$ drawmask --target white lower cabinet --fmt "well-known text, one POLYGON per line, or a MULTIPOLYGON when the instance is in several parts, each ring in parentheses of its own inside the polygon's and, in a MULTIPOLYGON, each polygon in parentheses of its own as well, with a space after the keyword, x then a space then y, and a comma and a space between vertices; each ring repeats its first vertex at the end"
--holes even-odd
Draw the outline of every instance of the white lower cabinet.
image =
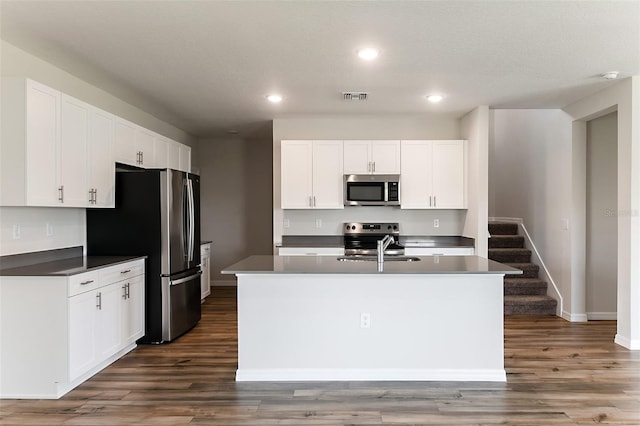
POLYGON ((141 259, 71 276, 0 277, 0 372, 0 398, 59 398, 134 348, 136 340, 144 335, 144 294, 145 260, 141 259))

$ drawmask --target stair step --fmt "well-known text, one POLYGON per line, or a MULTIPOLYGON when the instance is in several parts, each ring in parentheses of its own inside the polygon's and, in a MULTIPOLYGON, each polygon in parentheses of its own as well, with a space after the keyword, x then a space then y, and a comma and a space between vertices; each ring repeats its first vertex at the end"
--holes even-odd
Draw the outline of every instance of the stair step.
POLYGON ((523 263, 530 262, 531 258, 531 251, 527 249, 523 248, 493 248, 488 250, 488 258, 495 261, 505 263, 523 263))
POLYGON ((524 273, 517 275, 507 275, 508 277, 519 278, 538 278, 539 266, 535 264, 526 262, 513 263, 503 262, 508 266, 518 269, 522 270, 524 273))
POLYGON ((557 301, 551 297, 538 295, 538 296, 530 295, 532 296, 504 296, 504 315, 555 315, 556 313, 557 301))
POLYGON ((488 241, 488 248, 524 248, 524 237, 520 235, 492 235, 488 241))
POLYGON ((504 277, 504 295, 547 295, 547 283, 544 281, 537 278, 510 278, 504 277))
POLYGON ((500 222, 490 222, 488 225, 490 235, 518 235, 518 223, 500 222))

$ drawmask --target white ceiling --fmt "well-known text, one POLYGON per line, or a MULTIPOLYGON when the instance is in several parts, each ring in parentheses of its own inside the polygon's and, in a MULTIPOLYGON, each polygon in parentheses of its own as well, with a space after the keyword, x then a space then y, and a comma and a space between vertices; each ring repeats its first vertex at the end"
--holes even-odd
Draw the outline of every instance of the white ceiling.
POLYGON ((640 74, 640 0, 624 1, 180 1, 1 1, 1 38, 133 104, 146 107, 152 114, 197 136, 220 135, 233 128, 246 133, 260 123, 276 118, 305 114, 417 114, 443 112, 461 115, 481 104, 496 108, 559 108, 615 83, 600 78, 602 72, 618 70, 621 78, 640 74), (355 56, 358 47, 376 45, 382 53, 374 63, 366 63, 355 56), (369 99, 363 102, 341 100, 341 91, 368 91, 369 99), (439 104, 428 104, 423 95, 434 92, 445 94, 445 100, 439 104), (273 92, 284 94, 285 101, 275 106, 264 99, 266 94, 273 92))

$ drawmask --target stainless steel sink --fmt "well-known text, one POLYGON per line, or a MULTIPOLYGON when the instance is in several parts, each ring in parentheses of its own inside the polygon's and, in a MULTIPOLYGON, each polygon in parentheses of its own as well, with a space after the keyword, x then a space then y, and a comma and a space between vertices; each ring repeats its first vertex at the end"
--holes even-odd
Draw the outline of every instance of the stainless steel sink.
MULTIPOLYGON (((347 256, 342 256, 337 258, 338 261, 370 261, 377 262, 377 256, 373 255, 349 255, 347 256)), ((398 255, 394 255, 390 256, 384 256, 384 262, 390 262, 397 261, 406 262, 418 261, 422 260, 418 257, 398 255)))

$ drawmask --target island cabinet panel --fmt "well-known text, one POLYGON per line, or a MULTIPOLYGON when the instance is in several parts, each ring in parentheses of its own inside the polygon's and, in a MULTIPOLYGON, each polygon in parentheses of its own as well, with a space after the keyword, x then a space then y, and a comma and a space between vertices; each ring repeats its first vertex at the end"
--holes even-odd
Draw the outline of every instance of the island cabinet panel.
MULTIPOLYGON (((236 273, 238 277, 238 366, 236 381, 388 380, 491 381, 505 381, 503 342, 503 301, 502 274, 429 273, 421 274, 392 273, 372 274, 358 273, 358 265, 342 268, 354 272, 345 274, 299 273, 236 273)), ((431 259, 423 258, 422 262, 433 263, 431 259)), ((302 260, 293 264, 304 265, 302 260)))
POLYGON ((399 174, 401 162, 400 151, 400 140, 350 140, 344 142, 344 174, 399 174))
POLYGON ((286 209, 339 209, 344 208, 343 191, 343 176, 342 141, 299 141, 290 140, 281 142, 281 208, 286 209))
POLYGON ((136 340, 144 335, 144 260, 140 259, 70 276, 26 276, 12 277, 4 276, 0 278, 0 371, 0 398, 58 398, 134 348, 136 340))
POLYGON ((402 141, 402 167, 400 188, 401 192, 401 208, 408 209, 461 209, 466 208, 466 179, 465 140, 436 140, 432 141, 412 140, 410 141, 402 141))

